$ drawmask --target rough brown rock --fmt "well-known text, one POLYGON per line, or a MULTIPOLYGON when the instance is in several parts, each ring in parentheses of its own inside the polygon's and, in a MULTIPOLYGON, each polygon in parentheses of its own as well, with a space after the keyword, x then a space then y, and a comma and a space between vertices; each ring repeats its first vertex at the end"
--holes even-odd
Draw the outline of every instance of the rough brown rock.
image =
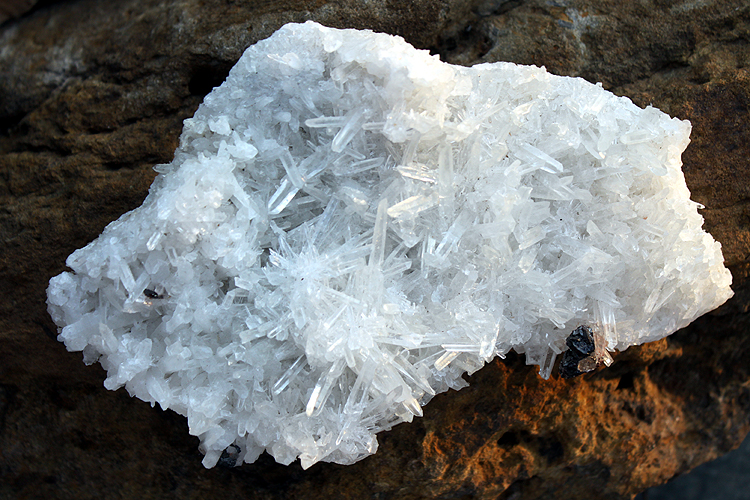
POLYGON ((625 498, 736 447, 750 428, 750 338, 747 334, 750 299, 750 144, 749 112, 750 6, 741 0, 619 2, 615 0, 525 1, 480 0, 348 1, 225 2, 130 0, 109 3, 83 0, 43 4, 21 19, 0 25, 0 306, 0 497, 95 498, 227 497, 288 498, 625 498), (289 22, 307 19, 338 27, 368 28, 401 35, 416 46, 433 49, 449 62, 465 64, 501 60, 544 65, 553 72, 596 81, 643 106, 650 104, 693 122, 692 142, 683 156, 686 179, 695 200, 705 205, 706 229, 722 242, 737 296, 716 312, 664 340, 620 353, 612 367, 567 382, 555 376, 545 382, 517 355, 493 362, 470 378, 470 388, 440 395, 427 406, 423 418, 381 434, 378 454, 350 467, 319 463, 305 472, 296 464, 284 468, 265 455, 257 463, 236 468, 202 469, 197 439, 189 436, 184 418, 130 398, 125 391, 106 392, 100 366, 84 367, 80 353, 66 353, 44 308, 47 279, 63 270, 66 255, 96 237, 107 223, 140 204, 153 178, 153 164, 170 161, 185 117, 190 117, 207 91, 221 82, 244 48, 289 22))

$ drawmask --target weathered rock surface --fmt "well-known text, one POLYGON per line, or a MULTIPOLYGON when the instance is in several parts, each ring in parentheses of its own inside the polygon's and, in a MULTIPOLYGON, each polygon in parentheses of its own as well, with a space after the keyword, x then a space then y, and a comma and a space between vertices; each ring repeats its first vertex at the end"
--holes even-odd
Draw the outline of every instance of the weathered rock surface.
POLYGON ((360 2, 215 3, 130 0, 106 4, 92 0, 42 4, 21 19, 0 25, 0 293, 0 497, 92 498, 110 494, 136 498, 163 497, 217 498, 252 493, 259 498, 334 498, 371 496, 381 498, 625 498, 736 447, 750 428, 750 345, 748 308, 750 301, 750 129, 746 125, 750 116, 750 6, 740 0, 693 2, 467 1, 360 2), (287 22, 309 19, 337 27, 369 28, 401 35, 418 47, 431 48, 449 62, 466 64, 499 60, 545 65, 556 74, 583 76, 643 105, 651 104, 693 123, 692 142, 683 156, 686 179, 695 200, 705 205, 706 229, 723 244, 736 295, 724 307, 665 340, 618 354, 612 367, 567 382, 556 376, 544 382, 520 355, 493 362, 470 378, 470 388, 437 396, 420 419, 381 435, 378 454, 350 467, 319 463, 307 471, 275 464, 269 457, 239 468, 202 469, 196 439, 188 435, 185 419, 102 387, 104 373, 99 366, 86 367, 58 341, 44 305, 47 280, 63 270, 66 255, 96 237, 107 223, 140 204, 153 178, 152 165, 170 160, 185 117, 191 116, 206 93, 221 81, 244 49, 287 22))

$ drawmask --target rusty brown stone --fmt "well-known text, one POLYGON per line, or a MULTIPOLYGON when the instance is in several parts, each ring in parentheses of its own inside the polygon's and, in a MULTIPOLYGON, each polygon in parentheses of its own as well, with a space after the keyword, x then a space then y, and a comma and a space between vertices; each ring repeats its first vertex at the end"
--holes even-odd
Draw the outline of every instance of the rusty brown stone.
POLYGON ((0 497, 93 498, 99 496, 221 498, 233 496, 264 498, 387 498, 624 499, 736 447, 750 429, 750 339, 747 333, 750 298, 750 137, 749 116, 750 6, 740 0, 634 2, 573 0, 563 2, 476 0, 341 2, 223 2, 132 0, 105 3, 81 0, 44 4, 19 19, 0 25, 0 296, 0 497), (50 277, 63 271, 66 255, 95 238, 107 223, 141 203, 155 174, 152 165, 171 160, 184 119, 192 115, 205 94, 221 82, 244 48, 289 22, 307 19, 338 27, 368 28, 401 35, 418 47, 429 48, 450 62, 466 64, 503 60, 547 66, 552 72, 594 80, 643 106, 651 104, 693 123, 692 142, 683 156, 685 177, 695 200, 705 205, 706 229, 722 243, 737 295, 723 307, 667 339, 617 353, 613 366, 566 381, 555 375, 545 382, 518 354, 494 361, 469 378, 471 387, 438 395, 425 409, 425 417, 379 435, 379 453, 348 467, 321 463, 304 472, 299 465, 281 466, 265 455, 253 465, 205 470, 184 418, 102 387, 104 372, 99 366, 84 367, 79 353, 66 353, 45 310, 45 287, 50 277))

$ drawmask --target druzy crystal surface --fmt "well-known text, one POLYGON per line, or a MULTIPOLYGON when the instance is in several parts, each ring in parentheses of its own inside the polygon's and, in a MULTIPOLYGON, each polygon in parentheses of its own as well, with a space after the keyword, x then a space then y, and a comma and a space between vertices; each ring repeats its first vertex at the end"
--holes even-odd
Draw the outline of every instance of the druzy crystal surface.
POLYGON ((446 64, 396 37, 364 31, 330 29, 311 23, 288 26, 246 50, 224 84, 209 93, 193 118, 187 120, 173 163, 156 167, 159 174, 142 206, 110 224, 99 238, 67 258, 70 270, 50 280, 48 308, 69 351, 82 351, 87 363, 99 362, 109 372, 105 384, 187 416, 191 435, 199 436, 208 468, 230 447, 240 462, 253 462, 264 449, 284 464, 300 458, 304 468, 320 460, 349 464, 375 452, 377 432, 415 417, 434 394, 467 385, 462 376, 515 348, 547 378, 571 331, 587 324, 597 342, 596 360, 610 361, 607 352, 662 338, 726 301, 732 295, 719 244, 700 228, 703 222, 685 184, 680 157, 689 140, 690 125, 650 107, 643 109, 584 80, 550 75, 544 69, 500 63, 465 68, 446 64))

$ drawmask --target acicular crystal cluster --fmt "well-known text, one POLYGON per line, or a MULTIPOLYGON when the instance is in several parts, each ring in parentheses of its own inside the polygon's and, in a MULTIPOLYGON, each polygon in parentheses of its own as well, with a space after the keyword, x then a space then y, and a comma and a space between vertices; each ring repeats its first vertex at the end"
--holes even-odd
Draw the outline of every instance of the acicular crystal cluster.
POLYGON ((571 331, 588 324, 596 341, 596 359, 609 361, 608 351, 663 338, 732 296, 719 244, 700 228, 703 222, 684 182, 680 157, 689 140, 690 125, 650 107, 644 109, 580 79, 553 76, 539 68, 500 63, 465 68, 445 64, 396 37, 364 31, 330 29, 310 22, 290 25, 246 50, 224 84, 210 92, 193 118, 187 120, 173 163, 156 167, 159 174, 142 206, 109 225, 98 239, 68 257, 69 271, 50 280, 48 308, 69 351, 83 351, 85 363, 99 362, 107 371, 106 388, 126 387, 130 394, 187 416, 191 434, 198 436, 209 468, 231 444, 239 462, 253 462, 264 449, 285 465, 299 457, 305 468, 320 460, 349 464, 375 452, 377 432, 422 414, 422 406, 437 393, 466 386, 462 376, 515 348, 547 378, 571 331))

